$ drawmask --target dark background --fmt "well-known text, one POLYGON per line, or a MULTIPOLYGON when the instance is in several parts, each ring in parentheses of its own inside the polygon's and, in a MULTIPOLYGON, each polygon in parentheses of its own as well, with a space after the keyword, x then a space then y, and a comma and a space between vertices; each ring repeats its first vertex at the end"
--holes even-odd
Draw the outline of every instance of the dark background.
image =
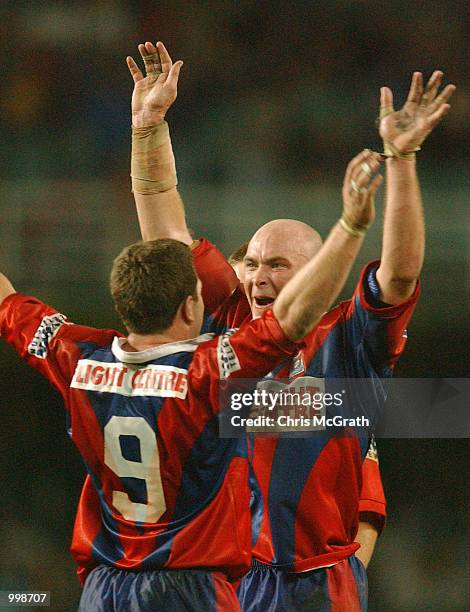
MULTIPOLYGON (((3 1, 0 6, 0 49, 2 60, 0 86, 0 192, 3 212, 0 233, 1 266, 19 291, 36 294, 79 322, 109 327, 118 326, 107 291, 107 273, 113 258, 123 245, 139 238, 129 181, 130 103, 132 84, 124 59, 142 41, 163 39, 174 59, 184 59, 177 102, 169 114, 181 188, 195 235, 206 235, 228 253, 247 239, 261 223, 277 217, 296 217, 312 224, 325 236, 341 211, 341 181, 348 160, 365 147, 380 148, 375 126, 380 85, 391 86, 398 106, 405 100, 412 71, 443 69, 446 81, 458 85, 450 114, 418 154, 427 225, 427 248, 422 297, 410 327, 408 347, 397 372, 404 377, 467 377, 469 360, 468 279, 468 117, 469 113, 468 10, 465 2, 275 1, 152 2, 115 0, 60 2, 3 1)), ((0 353, 2 375, 0 589, 51 590, 54 610, 74 610, 80 590, 68 549, 75 510, 84 474, 80 458, 66 437, 61 403, 53 389, 2 344, 0 353)), ((469 440, 379 440, 382 473, 389 504, 389 520, 370 567, 371 611, 461 611, 470 609, 469 579, 469 440)), ((380 211, 344 296, 349 296, 362 263, 380 254, 380 211)))

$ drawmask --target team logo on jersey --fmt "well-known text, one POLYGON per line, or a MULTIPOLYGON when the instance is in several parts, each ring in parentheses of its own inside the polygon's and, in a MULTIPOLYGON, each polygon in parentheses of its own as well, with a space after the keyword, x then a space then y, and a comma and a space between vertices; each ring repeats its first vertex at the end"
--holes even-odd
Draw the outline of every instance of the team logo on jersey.
POLYGON ((378 462, 378 454, 375 437, 373 436, 372 436, 366 456, 366 458, 373 460, 377 462, 378 462))
POLYGON ((65 315, 56 312, 55 314, 44 317, 41 322, 31 342, 28 347, 28 353, 42 359, 46 358, 48 351, 49 344, 63 324, 67 322, 65 315))
POLYGON ((247 427, 247 431, 255 433, 301 432, 322 431, 326 429, 325 421, 326 417, 326 405, 323 400, 325 393, 325 379, 308 376, 302 376, 287 383, 273 379, 268 380, 264 379, 257 384, 257 391, 262 395, 263 403, 253 406, 250 415, 254 420, 253 426, 247 427), (265 421, 255 419, 263 416, 275 419, 272 424, 266 425, 265 421))
POLYGON ((305 365, 303 359, 303 355, 301 351, 299 351, 299 352, 294 359, 292 366, 289 373, 289 377, 292 378, 304 373, 305 373, 305 365))
POLYGON ((231 329, 219 337, 217 349, 217 355, 219 370, 219 375, 222 380, 227 379, 232 373, 241 369, 241 367, 237 356, 230 342, 229 337, 235 333, 238 329, 231 329))
POLYGON ((187 394, 187 370, 171 366, 152 364, 137 368, 128 367, 121 363, 106 363, 93 360, 83 359, 78 362, 70 387, 97 392, 114 393, 127 396, 173 397, 184 399, 187 394))

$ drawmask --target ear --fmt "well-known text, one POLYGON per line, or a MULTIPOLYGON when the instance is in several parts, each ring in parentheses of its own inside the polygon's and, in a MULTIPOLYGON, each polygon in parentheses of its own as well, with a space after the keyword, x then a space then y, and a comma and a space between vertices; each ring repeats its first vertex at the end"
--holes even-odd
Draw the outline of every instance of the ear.
POLYGON ((184 300, 180 306, 181 312, 181 316, 183 320, 186 324, 190 325, 194 323, 196 319, 195 314, 194 302, 194 298, 189 294, 184 300))

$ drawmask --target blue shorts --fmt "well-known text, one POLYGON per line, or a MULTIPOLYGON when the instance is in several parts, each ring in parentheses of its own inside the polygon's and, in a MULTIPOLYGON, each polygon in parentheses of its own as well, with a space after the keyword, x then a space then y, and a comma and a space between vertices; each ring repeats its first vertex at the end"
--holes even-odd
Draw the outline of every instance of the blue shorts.
POLYGON ((167 612, 238 612, 240 608, 234 587, 223 573, 200 570, 155 570, 127 571, 104 565, 100 565, 92 570, 85 581, 78 612, 153 612, 158 611, 167 612))
POLYGON ((243 577, 239 585, 237 593, 243 612, 363 612, 367 610, 368 591, 366 570, 361 562, 354 555, 331 567, 298 573, 291 573, 279 570, 272 566, 254 561, 251 571, 243 577))

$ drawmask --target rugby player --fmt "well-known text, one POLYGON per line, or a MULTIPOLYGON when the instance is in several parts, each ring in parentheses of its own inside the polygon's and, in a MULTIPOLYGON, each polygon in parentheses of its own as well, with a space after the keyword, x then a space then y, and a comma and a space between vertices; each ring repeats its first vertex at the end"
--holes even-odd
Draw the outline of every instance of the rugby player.
MULTIPOLYGON (((377 540, 384 526, 386 517, 386 501, 379 466, 378 449, 373 435, 368 450, 362 466, 362 487, 359 502, 359 522, 355 541, 360 544, 360 548, 355 554, 367 568, 374 552, 377 540)), ((240 283, 240 288, 243 288, 244 278, 244 261, 249 243, 244 243, 229 255, 227 260, 234 270, 240 283)))
MULTIPOLYGON (((218 436, 219 380, 263 376, 300 348, 296 343, 312 329, 342 288, 362 243, 338 226, 313 259, 283 288, 272 310, 223 336, 199 335, 203 319, 203 299, 189 248, 175 239, 137 243, 128 247, 115 259, 111 275, 111 295, 129 335, 124 337, 114 330, 103 330, 72 324, 64 315, 35 298, 17 293, 8 279, 0 273, 0 334, 25 360, 47 378, 64 397, 69 433, 84 459, 91 483, 99 500, 99 513, 80 515, 87 524, 77 528, 74 555, 91 555, 95 565, 85 582, 80 608, 83 612, 141 610, 237 610, 239 605, 231 582, 250 568, 252 540, 248 468, 244 443, 218 436)), ((372 216, 374 194, 380 181, 374 179, 361 199, 361 205, 347 214, 353 224, 359 211, 372 216)))
MULTIPOLYGON (((243 580, 239 593, 243 610, 315 609, 326 603, 350 610, 365 609, 367 604, 366 575, 355 554, 362 463, 370 440, 325 437, 321 441, 256 439, 253 463, 265 500, 265 508, 255 540, 253 569, 243 580), (292 458, 305 468, 293 487, 292 458)), ((422 73, 414 73, 408 98, 402 110, 394 112, 391 89, 382 88, 380 130, 387 159, 387 194, 381 259, 365 267, 353 298, 327 314, 306 341, 307 347, 289 364, 275 374, 294 379, 308 375, 321 380, 327 377, 370 377, 372 396, 379 385, 379 377, 389 377, 405 345, 406 328, 418 296, 418 278, 424 255, 424 221, 416 165, 416 153, 428 135, 450 109, 447 102, 456 87, 449 85, 437 96, 443 74, 435 70, 424 91, 422 73)), ((205 241, 194 250, 196 265, 206 293, 219 292, 221 284, 229 298, 213 312, 214 330, 236 325, 250 314, 256 318, 272 306, 283 286, 321 244, 318 234, 306 225, 293 220, 278 220, 261 227, 250 242, 244 264, 244 292, 240 290, 229 266, 225 272, 214 250, 205 241)), ((184 209, 174 186, 154 197, 133 189, 144 239, 174 235, 187 244, 193 242, 184 220, 184 209)), ((133 109, 151 115, 145 101, 152 103, 152 99, 137 95, 139 83, 145 83, 148 92, 152 80, 165 79, 172 65, 163 44, 140 46, 148 74, 145 80, 134 62, 127 60, 135 82, 133 109)), ((344 203, 364 188, 363 183, 375 170, 372 153, 366 151, 347 175, 343 187, 344 203)), ((136 127, 161 125, 166 109, 157 104, 153 107, 154 123, 134 123, 136 127)), ((362 238, 366 226, 359 223, 359 231, 353 229, 356 239, 362 238)))
MULTIPOLYGON (((148 122, 149 104, 153 105, 154 122, 162 122, 167 109, 176 97, 176 87, 164 93, 161 86, 172 68, 172 61, 163 44, 158 44, 159 49, 150 43, 139 45, 139 50, 144 62, 147 74, 155 83, 150 94, 149 78, 144 79, 132 58, 128 58, 128 65, 136 83, 133 98, 132 113, 134 126, 140 126, 148 122), (141 95, 143 91, 151 96, 149 101, 143 104, 141 95)), ((173 176, 170 185, 166 179, 161 187, 164 190, 149 198, 151 207, 158 206, 163 212, 163 216, 151 214, 150 218, 139 220, 144 231, 156 219, 159 224, 158 231, 163 235, 172 235, 190 244, 191 239, 185 227, 182 203, 176 188, 176 174, 174 170, 174 159, 170 143, 165 146, 161 145, 152 155, 152 159, 148 162, 153 164, 157 177, 173 176), (171 210, 171 216, 165 216, 164 210, 171 210), (165 174, 171 166, 173 173, 165 174)), ((363 466, 363 487, 360 503, 361 519, 356 540, 361 543, 360 556, 365 565, 369 562, 377 537, 383 526, 385 519, 385 497, 378 467, 378 460, 375 444, 372 443, 363 466)), ((218 277, 219 266, 223 270, 225 264, 224 260, 218 261, 215 249, 209 250, 206 240, 200 244, 192 243, 196 261, 203 262, 202 269, 210 269, 214 277, 218 277), (206 257, 210 257, 210 262, 205 263, 206 257)), ((221 276, 215 288, 212 283, 211 292, 206 292, 205 299, 210 312, 234 289, 229 277, 224 283, 225 276, 221 276)), ((241 272, 243 266, 242 262, 248 242, 233 254, 231 263, 241 272)), ((144 190, 141 184, 137 189, 145 192, 148 185, 144 185, 144 190)), ((175 67, 179 71, 182 62, 176 62, 175 67)), ((145 200, 147 193, 140 193, 141 200, 145 200)))

